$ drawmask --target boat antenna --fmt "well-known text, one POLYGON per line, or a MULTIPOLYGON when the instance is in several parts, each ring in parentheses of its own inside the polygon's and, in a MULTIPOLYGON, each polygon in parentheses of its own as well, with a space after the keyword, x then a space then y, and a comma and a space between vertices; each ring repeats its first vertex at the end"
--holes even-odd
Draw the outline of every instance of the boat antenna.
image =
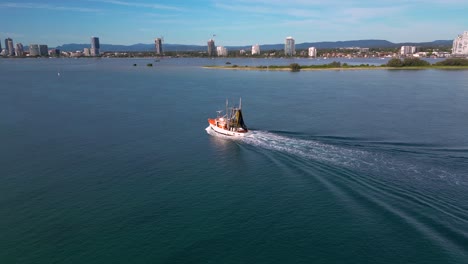
POLYGON ((239 109, 241 109, 241 98, 240 96, 239 109))

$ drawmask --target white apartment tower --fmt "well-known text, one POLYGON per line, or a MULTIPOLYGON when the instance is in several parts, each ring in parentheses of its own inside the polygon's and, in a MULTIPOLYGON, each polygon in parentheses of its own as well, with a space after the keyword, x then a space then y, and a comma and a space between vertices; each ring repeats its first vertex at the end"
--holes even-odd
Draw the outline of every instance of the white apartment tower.
POLYGON ((285 46, 284 50, 285 56, 294 56, 295 54, 295 40, 291 37, 287 37, 285 41, 285 46))
POLYGON ((458 36, 453 42, 452 53, 452 55, 459 56, 468 56, 468 31, 465 31, 463 34, 459 35, 458 36))
POLYGON ((84 48, 83 53, 83 55, 87 57, 91 56, 90 48, 84 48))
POLYGON ((308 56, 311 57, 315 57, 313 58, 317 57, 317 49, 314 47, 309 47, 308 52, 308 56))
POLYGON ((217 56, 227 56, 228 53, 226 48, 223 46, 220 46, 216 47, 217 52, 217 56))
POLYGON ((18 57, 20 57, 24 55, 24 48, 22 44, 23 43, 18 43, 16 44, 15 55, 18 57))
POLYGON ((252 50, 251 51, 252 55, 260 55, 260 48, 259 44, 256 44, 252 46, 252 50))
POLYGON ((417 52, 417 47, 415 46, 402 46, 400 50, 400 55, 403 55, 404 56, 413 54, 417 52))
POLYGON ((38 44, 30 44, 29 47, 29 56, 40 56, 40 48, 38 44))
POLYGON ((157 55, 163 55, 162 42, 162 38, 156 38, 155 41, 155 50, 157 55))
POLYGON ((11 38, 7 38, 5 41, 6 48, 8 52, 7 55, 9 56, 13 56, 15 55, 14 44, 12 39, 11 38))

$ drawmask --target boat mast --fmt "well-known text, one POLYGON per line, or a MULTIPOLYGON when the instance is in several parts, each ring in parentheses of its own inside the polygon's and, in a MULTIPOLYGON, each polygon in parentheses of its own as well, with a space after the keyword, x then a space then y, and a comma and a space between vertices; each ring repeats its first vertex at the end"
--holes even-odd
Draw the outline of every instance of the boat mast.
POLYGON ((228 100, 226 97, 226 120, 228 130, 229 128, 229 122, 230 124, 229 120, 230 121, 228 109, 228 100))
POLYGON ((240 96, 239 109, 241 109, 241 98, 240 96))

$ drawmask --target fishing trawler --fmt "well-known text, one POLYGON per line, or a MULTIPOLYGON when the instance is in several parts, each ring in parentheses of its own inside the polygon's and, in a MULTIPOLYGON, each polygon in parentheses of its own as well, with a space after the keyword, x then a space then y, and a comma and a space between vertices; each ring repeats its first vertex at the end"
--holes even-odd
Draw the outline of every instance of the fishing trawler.
POLYGON ((238 107, 233 107, 229 108, 227 99, 226 101, 226 114, 221 116, 222 110, 218 111, 217 117, 213 119, 209 117, 208 121, 210 129, 217 133, 227 136, 241 137, 246 135, 248 132, 247 126, 245 125, 242 114, 241 105, 241 98, 238 107))

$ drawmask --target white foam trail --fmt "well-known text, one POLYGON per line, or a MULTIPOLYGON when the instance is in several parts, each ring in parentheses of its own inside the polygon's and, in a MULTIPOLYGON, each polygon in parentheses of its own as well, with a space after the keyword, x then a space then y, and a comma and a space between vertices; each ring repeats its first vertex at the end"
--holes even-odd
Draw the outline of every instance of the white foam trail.
POLYGON ((385 153, 372 152, 328 144, 312 140, 300 139, 284 136, 269 132, 261 131, 251 131, 248 135, 240 139, 247 144, 267 149, 290 154, 307 159, 318 161, 347 168, 361 170, 375 174, 384 174, 398 176, 404 175, 417 180, 422 180, 427 177, 435 178, 451 182, 458 185, 462 180, 461 176, 442 168, 435 167, 430 164, 419 163, 415 160, 397 159, 385 153))
POLYGON ((249 135, 243 138, 242 141, 252 145, 261 147, 267 149, 274 150, 291 154, 304 158, 328 162, 329 163, 345 165, 348 167, 352 167, 366 159, 369 153, 363 151, 343 148, 328 144, 326 144, 311 140, 297 139, 283 136, 268 132, 258 131, 251 131, 249 135))

